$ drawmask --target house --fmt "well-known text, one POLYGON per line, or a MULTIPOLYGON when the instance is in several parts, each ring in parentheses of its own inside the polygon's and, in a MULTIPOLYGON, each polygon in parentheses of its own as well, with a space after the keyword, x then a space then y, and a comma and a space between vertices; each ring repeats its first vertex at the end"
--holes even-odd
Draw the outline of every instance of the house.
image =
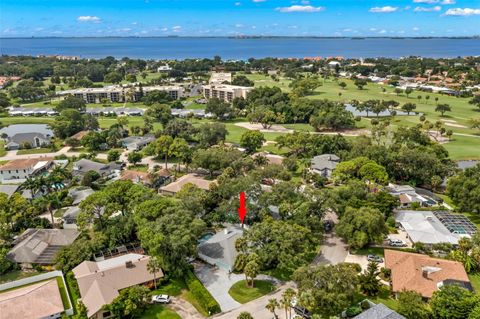
POLYGON ((456 245, 463 236, 471 236, 477 231, 476 226, 468 220, 465 216, 457 214, 454 215, 447 212, 435 211, 424 211, 400 210, 395 213, 395 220, 397 225, 404 229, 407 234, 409 239, 414 243, 422 243, 430 246, 435 244, 446 243, 456 245))
POLYGON ((255 159, 259 157, 264 157, 269 165, 282 165, 285 157, 284 157, 280 155, 271 154, 267 152, 259 152, 254 154, 251 156, 254 160, 255 159))
POLYGON ((0 178, 3 183, 9 182, 12 183, 22 183, 26 178, 32 177, 48 170, 53 164, 53 160, 50 158, 37 158, 33 159, 18 159, 10 161, 1 166, 0 167, 0 178))
POLYGON ((31 268, 32 264, 49 265, 54 264, 54 259, 56 252, 65 246, 72 244, 79 235, 79 231, 68 229, 35 229, 29 228, 16 239, 13 242, 14 246, 7 254, 6 258, 16 263, 21 264, 22 268, 31 268))
POLYGON ((19 190, 20 185, 16 184, 17 185, 0 185, 0 193, 4 193, 5 194, 9 197, 10 197, 16 192, 19 190))
POLYGON ((43 147, 47 146, 51 144, 51 137, 41 133, 31 132, 29 133, 18 133, 10 137, 7 137, 5 147, 8 150, 17 150, 21 148, 36 148, 43 147))
POLYGON ((139 183, 150 187, 151 186, 157 187, 158 185, 162 185, 169 180, 173 173, 166 169, 162 169, 154 173, 150 173, 131 170, 126 170, 122 171, 120 179, 123 180, 129 180, 135 183, 139 183))
POLYGON ((95 192, 94 191, 93 189, 89 187, 80 186, 80 187, 71 188, 68 192, 69 196, 71 196, 73 200, 72 205, 76 205, 80 204, 83 200, 95 192))
POLYGON ((70 137, 72 139, 74 139, 80 141, 83 137, 89 133, 89 131, 81 131, 79 132, 78 132, 70 137))
POLYGON ((428 207, 436 205, 442 200, 437 198, 434 194, 425 190, 419 188, 415 188, 409 185, 398 185, 389 183, 386 189, 391 195, 399 198, 400 204, 400 208, 406 208, 410 207, 415 203, 422 207, 428 207))
POLYGON ((197 187, 204 190, 208 191, 210 189, 210 185, 217 182, 213 181, 205 180, 201 175, 191 173, 193 174, 188 174, 183 176, 179 178, 175 181, 171 183, 164 186, 160 187, 160 192, 166 195, 174 195, 181 190, 184 185, 188 184, 192 184, 197 187))
POLYGON ((238 226, 229 226, 222 231, 215 234, 209 238, 201 242, 198 246, 198 254, 199 258, 206 262, 206 263, 220 267, 228 271, 233 271, 235 260, 238 254, 238 253, 235 247, 235 243, 238 238, 242 237, 243 233, 243 228, 238 226))
POLYGON ((316 156, 312 158, 311 162, 310 171, 317 174, 321 175, 321 176, 326 178, 330 178, 334 169, 335 169, 337 165, 340 161, 339 157, 333 154, 325 154, 317 156, 316 156))
POLYGON ((147 264, 151 257, 144 255, 131 253, 97 262, 89 261, 84 261, 72 270, 77 281, 82 301, 88 309, 88 317, 98 319, 111 317, 110 312, 102 309, 106 305, 110 304, 119 294, 119 290, 138 285, 142 285, 152 283, 154 279, 163 277, 163 273, 161 270, 155 274, 149 271, 147 264))
POLYGON ((385 267, 391 270, 391 285, 393 293, 398 293, 405 290, 414 291, 420 294, 425 298, 431 298, 434 292, 438 290, 444 285, 457 284, 471 291, 473 290, 470 282, 462 263, 456 261, 434 258, 424 255, 393 250, 386 249, 384 253, 385 257, 385 267))
POLYGON ((113 162, 106 164, 96 162, 91 160, 85 159, 81 159, 73 164, 73 176, 79 176, 83 177, 86 173, 90 171, 94 171, 98 173, 101 177, 110 178, 120 175, 121 165, 113 162))
POLYGON ((78 229, 77 222, 77 218, 80 212, 80 208, 77 206, 69 206, 70 207, 67 207, 62 216, 63 224, 63 229, 78 229))
POLYGON ((120 140, 122 147, 127 149, 136 151, 140 150, 150 143, 154 141, 155 141, 155 137, 152 135, 147 135, 143 136, 130 136, 120 140))
POLYGON ((73 314, 70 297, 65 288, 66 287, 62 272, 58 271, 51 272, 18 280, 0 285, 0 318, 15 318, 30 319, 47 318, 52 319, 57 318, 61 318, 63 314, 69 315, 73 314), (62 293, 65 295, 65 306, 62 300, 62 293), (59 285, 60 281, 64 285, 59 285))
POLYGON ((354 319, 406 319, 405 317, 399 314, 393 310, 389 308, 383 304, 380 303, 376 305, 372 303, 374 305, 368 309, 364 311, 360 314, 354 317, 354 319))

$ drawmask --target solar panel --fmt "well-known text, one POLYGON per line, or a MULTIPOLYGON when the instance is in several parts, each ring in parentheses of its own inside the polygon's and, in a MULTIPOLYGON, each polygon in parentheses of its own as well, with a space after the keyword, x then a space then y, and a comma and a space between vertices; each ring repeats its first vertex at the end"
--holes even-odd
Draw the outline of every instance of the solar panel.
POLYGON ((452 214, 446 211, 434 211, 433 213, 450 232, 457 234, 465 234, 472 235, 477 232, 477 228, 466 216, 459 214, 452 214))

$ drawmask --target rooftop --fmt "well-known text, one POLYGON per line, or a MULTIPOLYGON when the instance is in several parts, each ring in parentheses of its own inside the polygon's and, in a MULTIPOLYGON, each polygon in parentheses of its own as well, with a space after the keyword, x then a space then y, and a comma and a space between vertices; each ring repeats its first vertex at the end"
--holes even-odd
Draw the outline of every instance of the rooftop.
POLYGON ((198 249, 200 258, 211 264, 214 264, 225 269, 229 270, 233 269, 235 259, 238 254, 235 247, 235 241, 243 235, 243 229, 238 226, 231 226, 226 228, 222 231, 215 234, 207 240, 199 244, 198 249))
POLYGON ((312 169, 323 170, 323 169, 327 169, 334 170, 337 165, 340 161, 339 157, 333 154, 324 154, 317 156, 313 157, 311 161, 311 165, 312 169))
POLYGON ((201 189, 209 190, 211 184, 216 182, 215 181, 211 181, 204 179, 201 175, 193 174, 188 174, 179 178, 175 181, 167 185, 160 188, 161 191, 168 193, 174 194, 181 190, 184 185, 188 184, 192 184, 196 186, 201 189))
POLYGON ((448 243, 457 244, 460 236, 456 234, 452 234, 440 221, 435 215, 434 212, 428 211, 420 211, 400 210, 395 215, 395 219, 397 223, 400 223, 407 233, 410 238, 414 243, 419 242, 427 244, 448 243))
POLYGON ((79 236, 79 232, 77 230, 65 229, 35 229, 29 228, 13 242, 15 246, 10 251, 6 257, 18 263, 52 264, 54 259, 55 253, 64 246, 70 245, 79 236))
MULTIPOLYGON (((89 317, 98 312, 103 306, 112 302, 119 294, 119 290, 154 280, 154 274, 147 269, 147 265, 150 257, 148 256, 132 253, 98 262, 84 261, 72 270, 77 280, 83 303, 87 306, 89 317)), ((164 277, 161 270, 156 274, 156 278, 164 277)))
POLYGON ((380 303, 379 303, 358 315, 353 318, 358 319, 406 319, 405 317, 401 315, 384 305, 380 303))
POLYGON ((56 278, 53 279, 9 290, 4 292, 0 292, 0 310, 1 318, 14 318, 31 319, 44 318, 63 312, 64 308, 56 278))
POLYGON ((405 290, 411 290, 420 293, 423 297, 430 298, 442 285, 451 283, 452 281, 463 283, 465 287, 471 287, 468 277, 462 264, 458 262, 442 259, 434 258, 424 255, 393 250, 385 249, 385 267, 391 270, 392 291, 397 292, 405 290))
POLYGON ((51 158, 37 158, 35 159, 20 159, 12 160, 4 164, 4 165, 0 166, 0 170, 15 170, 35 168, 39 164, 45 164, 52 160, 51 158))

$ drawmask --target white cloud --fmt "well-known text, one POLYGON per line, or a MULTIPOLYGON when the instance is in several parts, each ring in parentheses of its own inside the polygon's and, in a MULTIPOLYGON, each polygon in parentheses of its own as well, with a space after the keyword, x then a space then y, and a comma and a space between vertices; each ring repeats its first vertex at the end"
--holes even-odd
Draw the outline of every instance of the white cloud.
POLYGON ((454 0, 413 0, 414 3, 419 3, 432 4, 436 4, 451 5, 455 4, 457 2, 454 0))
POLYGON ((417 7, 413 10, 416 12, 426 12, 441 11, 441 6, 435 6, 433 7, 417 7))
POLYGON ((245 26, 242 24, 235 24, 235 27, 238 28, 242 28, 245 26))
POLYGON ((323 7, 315 7, 308 5, 293 5, 289 7, 280 7, 276 8, 276 11, 287 13, 294 12, 305 12, 307 13, 324 11, 326 9, 323 7))
POLYGON ((179 32, 180 31, 182 27, 180 26, 173 26, 172 29, 173 32, 179 32))
POLYGON ((241 2, 235 2, 235 6, 241 6, 241 2))
POLYGON ((384 34, 388 32, 385 30, 381 30, 377 33, 382 34, 384 34))
POLYGON ((79 16, 77 19, 77 21, 81 22, 85 22, 100 23, 101 21, 101 19, 99 17, 95 16, 79 16))
POLYGON ((445 13, 444 15, 449 16, 465 16, 480 15, 480 9, 464 8, 454 8, 452 9, 448 9, 445 13))
POLYGON ((394 12, 398 10, 398 7, 386 6, 382 7, 374 7, 369 10, 370 12, 375 13, 389 13, 394 12))
POLYGON ((267 0, 251 0, 255 3, 265 2, 267 0))
POLYGON ((373 31, 371 32, 378 30, 375 28, 370 28, 369 31, 373 31))
POLYGON ((417 27, 413 27, 412 30, 414 31, 418 31, 421 29, 417 27))

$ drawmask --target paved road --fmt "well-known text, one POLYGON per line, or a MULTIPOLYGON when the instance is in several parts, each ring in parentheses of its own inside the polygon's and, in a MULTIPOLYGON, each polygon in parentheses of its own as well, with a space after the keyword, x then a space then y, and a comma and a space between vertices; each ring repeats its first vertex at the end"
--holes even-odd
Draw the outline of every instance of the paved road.
MULTIPOLYGON (((276 291, 242 305, 238 308, 234 310, 228 312, 213 316, 213 318, 218 319, 235 319, 240 313, 245 311, 250 313, 255 319, 272 319, 273 317, 272 313, 268 311, 265 307, 269 299, 275 298, 280 301, 281 295, 285 289, 290 288, 295 288, 294 284, 291 281, 279 287, 276 291)), ((281 309, 276 311, 280 318, 282 318, 281 313, 281 309)))
POLYGON ((334 232, 326 234, 324 238, 324 242, 321 246, 321 252, 315 259, 313 263, 316 264, 334 264, 332 265, 338 264, 344 262, 348 254, 348 247, 346 243, 344 243, 342 239, 336 236, 334 232))
MULTIPOLYGON (((70 148, 69 146, 66 146, 55 152, 47 153, 31 154, 27 154, 17 155, 17 150, 12 151, 8 151, 6 155, 2 157, 0 157, 0 160, 5 160, 28 159, 32 159, 48 157, 53 157, 61 155, 66 155, 70 157, 73 156, 79 157, 82 153, 78 152, 69 152, 70 148)), ((97 158, 102 159, 106 159, 108 154, 102 153, 98 154, 97 153, 97 158)), ((124 153, 122 155, 126 153, 124 151, 124 153)))

